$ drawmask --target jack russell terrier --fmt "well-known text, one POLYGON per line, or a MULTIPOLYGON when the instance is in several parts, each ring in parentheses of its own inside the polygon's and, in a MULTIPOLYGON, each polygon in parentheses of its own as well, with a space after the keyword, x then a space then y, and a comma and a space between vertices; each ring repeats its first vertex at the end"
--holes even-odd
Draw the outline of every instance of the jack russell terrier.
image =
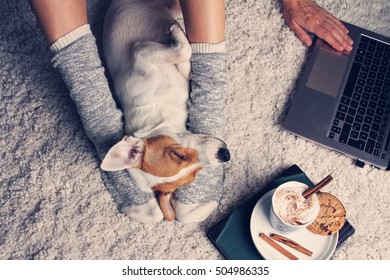
POLYGON ((157 194, 160 207, 165 218, 170 221, 174 219, 175 213, 172 207, 173 192, 178 188, 192 182, 197 174, 205 165, 222 163, 230 160, 230 155, 225 143, 219 139, 211 136, 191 133, 186 129, 187 115, 187 102, 189 94, 189 83, 191 47, 183 31, 176 20, 181 14, 180 6, 176 0, 113 0, 107 12, 104 25, 103 42, 104 53, 108 69, 114 85, 116 95, 124 112, 126 137, 111 148, 102 162, 101 169, 108 171, 127 169, 137 185, 145 191, 152 191, 157 194))

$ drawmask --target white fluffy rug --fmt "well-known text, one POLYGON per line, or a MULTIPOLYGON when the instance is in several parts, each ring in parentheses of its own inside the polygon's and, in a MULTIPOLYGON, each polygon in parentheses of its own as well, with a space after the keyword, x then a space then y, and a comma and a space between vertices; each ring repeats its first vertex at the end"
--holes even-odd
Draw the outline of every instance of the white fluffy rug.
MULTIPOLYGON (((1 4, 0 19, 1 162, 0 183, 0 259, 221 259, 222 257, 206 236, 207 230, 290 165, 297 163, 315 183, 331 173, 335 179, 326 189, 337 196, 346 205, 348 221, 356 228, 356 234, 334 253, 333 259, 390 259, 390 173, 371 169, 368 165, 363 169, 356 168, 350 159, 291 135, 281 127, 294 91, 307 51, 285 25, 281 15, 281 0, 227 0, 227 39, 229 55, 228 122, 226 141, 230 147, 232 159, 227 165, 223 197, 218 208, 207 221, 201 224, 185 225, 177 222, 146 225, 135 222, 117 210, 99 175, 97 158, 91 144, 84 133, 75 108, 59 75, 51 66, 45 43, 26 1, 2 0, 1 4)), ((386 35, 390 37, 390 2, 386 0, 317 0, 327 9, 340 18, 386 35)), ((90 0, 89 5, 90 21, 99 41, 104 13, 107 7, 106 1, 90 0)))

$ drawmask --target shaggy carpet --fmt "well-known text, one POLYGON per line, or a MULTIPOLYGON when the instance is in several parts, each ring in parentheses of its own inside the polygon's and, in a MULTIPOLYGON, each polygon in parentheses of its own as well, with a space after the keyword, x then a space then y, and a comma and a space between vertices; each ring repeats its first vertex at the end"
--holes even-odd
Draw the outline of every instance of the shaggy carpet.
MULTIPOLYGON (((227 165, 223 196, 217 209, 204 223, 185 225, 178 222, 162 222, 154 225, 137 223, 118 211, 99 175, 97 155, 84 132, 75 107, 59 74, 52 68, 47 47, 27 1, 2 0, 0 12, 0 84, 1 98, 0 109, 1 123, 0 222, 0 259, 223 259, 206 235, 207 230, 291 165, 297 164, 315 183, 331 173, 335 180, 326 188, 344 203, 349 221, 356 229, 356 233, 332 255, 332 259, 390 259, 390 196, 390 173, 369 167, 357 168, 350 159, 290 134, 283 129, 282 124, 308 51, 287 27, 282 17, 280 0, 226 0, 229 87, 228 92, 226 139, 233 158, 227 165)), ((386 0, 318 0, 317 2, 339 18, 390 37, 390 2, 386 0)), ((91 25, 100 45, 103 18, 109 1, 90 0, 88 4, 91 25)))

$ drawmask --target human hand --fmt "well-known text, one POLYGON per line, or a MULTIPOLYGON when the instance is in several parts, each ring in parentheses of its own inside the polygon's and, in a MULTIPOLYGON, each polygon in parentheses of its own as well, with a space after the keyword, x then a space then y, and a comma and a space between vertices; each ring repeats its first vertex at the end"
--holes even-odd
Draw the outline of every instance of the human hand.
POLYGON ((328 43, 334 48, 339 51, 345 50, 350 51, 352 48, 353 41, 348 35, 348 29, 335 17, 326 11, 314 2, 311 0, 283 0, 283 15, 286 22, 289 27, 295 34, 308 48, 313 43, 307 32, 313 33, 328 43))

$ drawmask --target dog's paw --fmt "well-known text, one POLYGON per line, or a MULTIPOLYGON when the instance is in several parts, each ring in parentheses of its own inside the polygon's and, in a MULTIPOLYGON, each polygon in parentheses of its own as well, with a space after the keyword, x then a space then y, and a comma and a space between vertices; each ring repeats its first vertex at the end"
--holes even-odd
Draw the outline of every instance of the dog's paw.
POLYGON ((180 26, 176 21, 175 22, 174 20, 169 29, 169 31, 173 39, 176 39, 182 36, 182 35, 185 36, 185 34, 183 30, 180 26))
POLYGON ((172 37, 173 46, 178 52, 181 58, 181 60, 185 61, 190 59, 191 55, 192 52, 191 47, 186 36, 180 25, 176 22, 170 26, 171 39, 172 37))

